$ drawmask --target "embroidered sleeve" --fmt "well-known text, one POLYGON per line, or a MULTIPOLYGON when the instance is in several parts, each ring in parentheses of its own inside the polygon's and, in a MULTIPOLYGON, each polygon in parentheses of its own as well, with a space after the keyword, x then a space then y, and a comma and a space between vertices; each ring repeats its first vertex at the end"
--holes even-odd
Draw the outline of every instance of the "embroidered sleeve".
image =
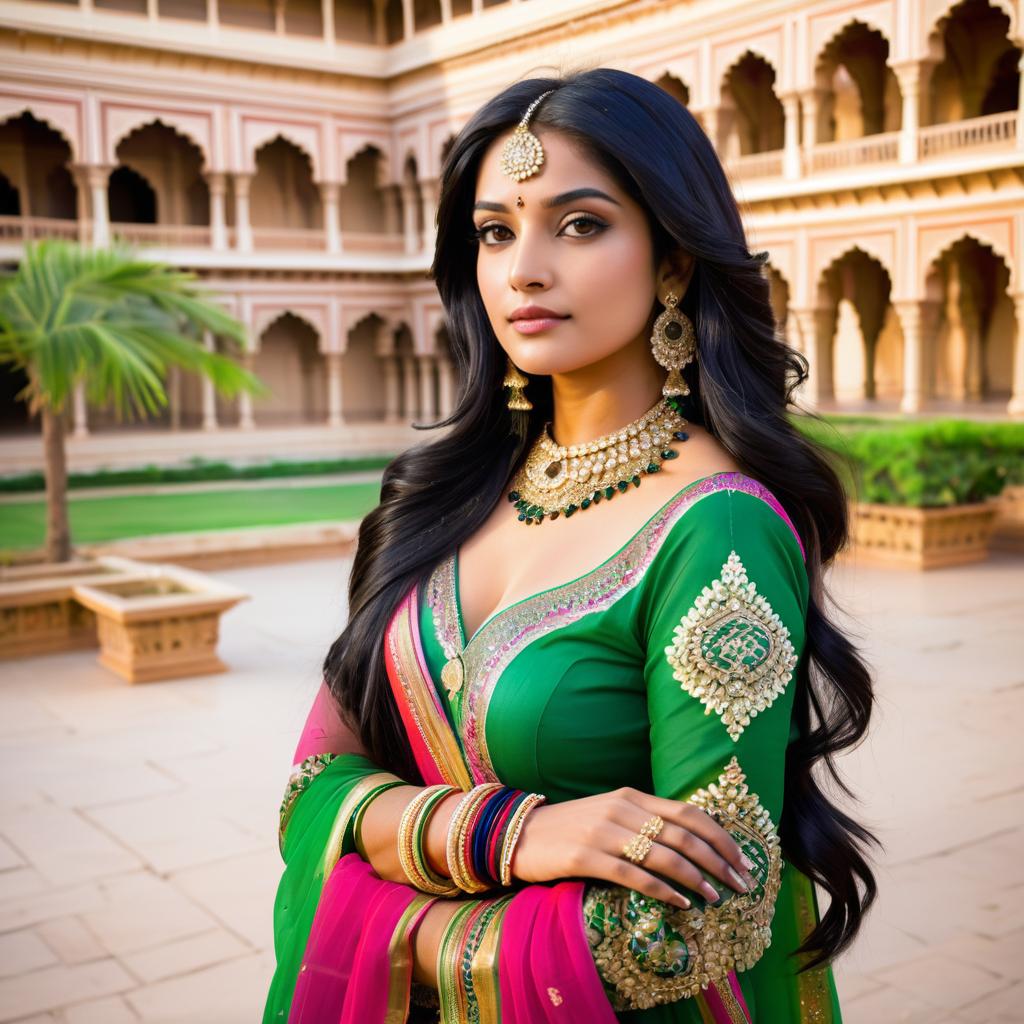
POLYGON ((654 789, 657 795, 696 803, 732 834, 754 866, 757 889, 743 895, 703 872, 723 898, 711 904, 689 889, 682 890, 694 905, 686 912, 622 887, 589 885, 584 900, 584 913, 592 954, 615 1010, 640 1009, 693 996, 728 973, 752 967, 771 943, 771 925, 783 867, 778 833, 795 682, 803 644, 808 584, 801 550, 789 524, 769 502, 750 494, 727 490, 703 499, 670 552, 671 570, 658 575, 643 627, 654 789))

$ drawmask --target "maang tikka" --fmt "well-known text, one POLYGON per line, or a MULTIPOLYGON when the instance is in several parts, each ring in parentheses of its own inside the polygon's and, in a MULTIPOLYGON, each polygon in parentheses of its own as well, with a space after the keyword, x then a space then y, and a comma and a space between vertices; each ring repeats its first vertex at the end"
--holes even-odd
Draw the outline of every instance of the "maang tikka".
MULTIPOLYGON (((529 119, 543 99, 556 90, 549 90, 538 97, 531 103, 512 135, 505 143, 500 156, 500 170, 515 181, 522 181, 536 173, 544 162, 544 152, 539 138, 528 129, 529 119)), ((507 404, 510 410, 530 411, 534 407, 523 391, 529 380, 508 357, 503 386, 511 388, 507 404)), ((521 195, 517 200, 517 206, 521 207, 523 203, 521 195)))

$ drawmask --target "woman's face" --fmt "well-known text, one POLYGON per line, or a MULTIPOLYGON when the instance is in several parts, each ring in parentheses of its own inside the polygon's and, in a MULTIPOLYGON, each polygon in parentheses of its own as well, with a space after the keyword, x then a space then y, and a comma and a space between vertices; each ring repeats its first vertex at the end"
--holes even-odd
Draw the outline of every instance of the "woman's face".
POLYGON ((566 374, 598 362, 637 340, 646 345, 655 297, 663 297, 675 280, 677 296, 689 278, 661 278, 653 264, 652 236, 643 210, 561 133, 537 128, 546 157, 538 173, 517 183, 500 171, 499 153, 510 132, 495 140, 484 155, 478 176, 473 220, 479 236, 477 276, 481 296, 497 339, 516 365, 529 374, 566 374), (509 318, 519 306, 543 306, 565 318, 533 333, 522 333, 509 318), (591 194, 566 195, 583 189, 591 194))

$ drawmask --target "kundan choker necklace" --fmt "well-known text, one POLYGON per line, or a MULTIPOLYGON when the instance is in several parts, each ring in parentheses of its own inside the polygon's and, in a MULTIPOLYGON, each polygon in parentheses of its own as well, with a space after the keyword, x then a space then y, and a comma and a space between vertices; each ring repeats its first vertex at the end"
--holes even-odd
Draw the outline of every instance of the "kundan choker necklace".
POLYGON ((523 463, 513 477, 508 497, 518 512, 518 519, 528 525, 573 514, 629 489, 630 484, 639 488, 643 475, 659 472, 662 461, 676 458, 679 453, 671 447, 672 443, 687 441, 686 420, 681 413, 676 395, 662 399, 639 419, 612 433, 582 445, 562 446, 555 444, 549 433, 550 421, 546 423, 523 463))

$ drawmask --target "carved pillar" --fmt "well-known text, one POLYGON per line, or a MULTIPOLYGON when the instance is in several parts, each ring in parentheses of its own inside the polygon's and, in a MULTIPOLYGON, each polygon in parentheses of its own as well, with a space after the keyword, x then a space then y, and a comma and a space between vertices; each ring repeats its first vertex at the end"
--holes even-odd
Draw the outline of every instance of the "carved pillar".
POLYGON ((820 105, 824 94, 823 90, 815 88, 805 91, 801 96, 803 129, 802 146, 805 153, 809 156, 818 141, 818 124, 820 105))
POLYGON ((901 163, 915 163, 918 157, 918 132, 921 122, 921 97, 927 86, 931 65, 929 61, 912 60, 892 65, 893 70, 897 76, 902 96, 902 120, 899 144, 899 159, 901 163))
POLYGON ((436 212, 439 195, 439 184, 437 178, 420 179, 419 184, 424 226, 423 246, 429 252, 433 252, 436 241, 436 212))
POLYGON ((385 380, 385 418, 387 422, 397 422, 400 418, 400 400, 398 356, 389 354, 380 357, 383 365, 385 380))
POLYGON ((406 41, 412 38, 415 30, 415 25, 413 0, 402 0, 403 26, 403 40, 406 41))
POLYGON ((415 355, 407 354, 398 357, 402 363, 402 382, 403 386, 402 403, 402 418, 406 421, 418 418, 417 401, 417 381, 416 377, 417 361, 415 355))
POLYGON ((335 41, 334 12, 334 0, 321 0, 323 36, 325 42, 333 45, 335 41))
POLYGON ((399 234, 401 230, 401 213, 400 208, 401 204, 398 187, 394 185, 383 185, 381 189, 384 210, 385 232, 391 235, 399 234))
POLYGON ((339 427, 344 424, 343 409, 342 362, 342 354, 337 352, 330 352, 326 354, 327 369, 328 427, 339 427))
MULTIPOLYGON (((252 394, 246 391, 240 391, 238 397, 239 421, 239 428, 246 430, 254 430, 255 426, 252 394)), ((247 371, 253 372, 255 357, 254 353, 247 351, 242 355, 242 364, 247 371)))
MULTIPOLYGON (((201 377, 202 425, 203 431, 216 431, 218 427, 216 411, 216 395, 214 385, 211 379, 203 373, 201 377)), ((215 338, 210 331, 203 331, 203 344, 207 352, 212 353, 216 352, 215 338)))
POLYGON ((783 174, 786 179, 795 179, 801 177, 800 128, 800 108, 799 97, 796 92, 785 93, 781 98, 783 104, 785 119, 784 151, 783 160, 783 174))
POLYGON ((831 308, 816 307, 804 309, 790 309, 790 315, 794 318, 799 338, 800 349, 809 361, 809 374, 803 388, 809 403, 816 405, 833 397, 832 338, 835 314, 831 308))
POLYGON ((111 243, 108 189, 109 176, 113 168, 109 165, 87 165, 87 174, 91 200, 92 222, 93 231, 92 236, 93 246, 104 247, 111 243))
POLYGON ((1012 394, 1007 410, 1010 415, 1019 416, 1024 416, 1024 290, 1013 295, 1016 322, 1013 351, 1012 394))
POLYGON ((719 141, 719 107, 708 107, 700 111, 701 121, 705 132, 717 152, 719 141))
POLYGON ((252 175, 247 173, 237 173, 233 176, 235 207, 235 222, 236 248, 240 251, 251 251, 253 247, 253 240, 250 219, 250 211, 249 194, 252 175))
POLYGON ((410 254, 418 252, 420 248, 420 240, 418 235, 416 209, 417 197, 415 187, 409 183, 403 183, 400 187, 401 198, 402 202, 403 230, 405 242, 405 252, 410 254))
POLYGON ((927 347, 934 342, 934 336, 940 307, 938 303, 918 300, 894 302, 903 337, 903 391, 900 408, 904 413, 916 413, 922 410, 928 397, 927 378, 927 347))
POLYGON ((437 413, 434 384, 436 369, 436 358, 428 353, 419 357, 418 362, 420 391, 419 406, 421 416, 428 420, 436 419, 437 413))
POLYGON ((84 382, 80 381, 75 384, 73 392, 73 428, 72 437, 77 438, 84 438, 89 436, 87 407, 84 382))
POLYGON ((1016 39, 1015 45, 1021 47, 1022 51, 1018 64, 1019 83, 1016 128, 1016 148, 1024 151, 1024 39, 1016 39))
POLYGON ((441 4, 442 24, 447 25, 452 19, 452 7, 451 0, 441 0, 441 4))
POLYGON ((455 405, 455 385, 454 366, 448 358, 441 356, 438 360, 440 403, 440 413, 443 418, 450 415, 455 405))
POLYGON ((209 217, 211 232, 211 245, 214 250, 221 251, 227 249, 226 203, 226 176, 220 172, 210 172, 205 175, 208 184, 210 201, 209 217))
POLYGON ((339 201, 340 187, 338 183, 330 182, 320 182, 320 188, 321 194, 326 248, 329 253, 337 253, 341 251, 341 242, 339 222, 339 201))

